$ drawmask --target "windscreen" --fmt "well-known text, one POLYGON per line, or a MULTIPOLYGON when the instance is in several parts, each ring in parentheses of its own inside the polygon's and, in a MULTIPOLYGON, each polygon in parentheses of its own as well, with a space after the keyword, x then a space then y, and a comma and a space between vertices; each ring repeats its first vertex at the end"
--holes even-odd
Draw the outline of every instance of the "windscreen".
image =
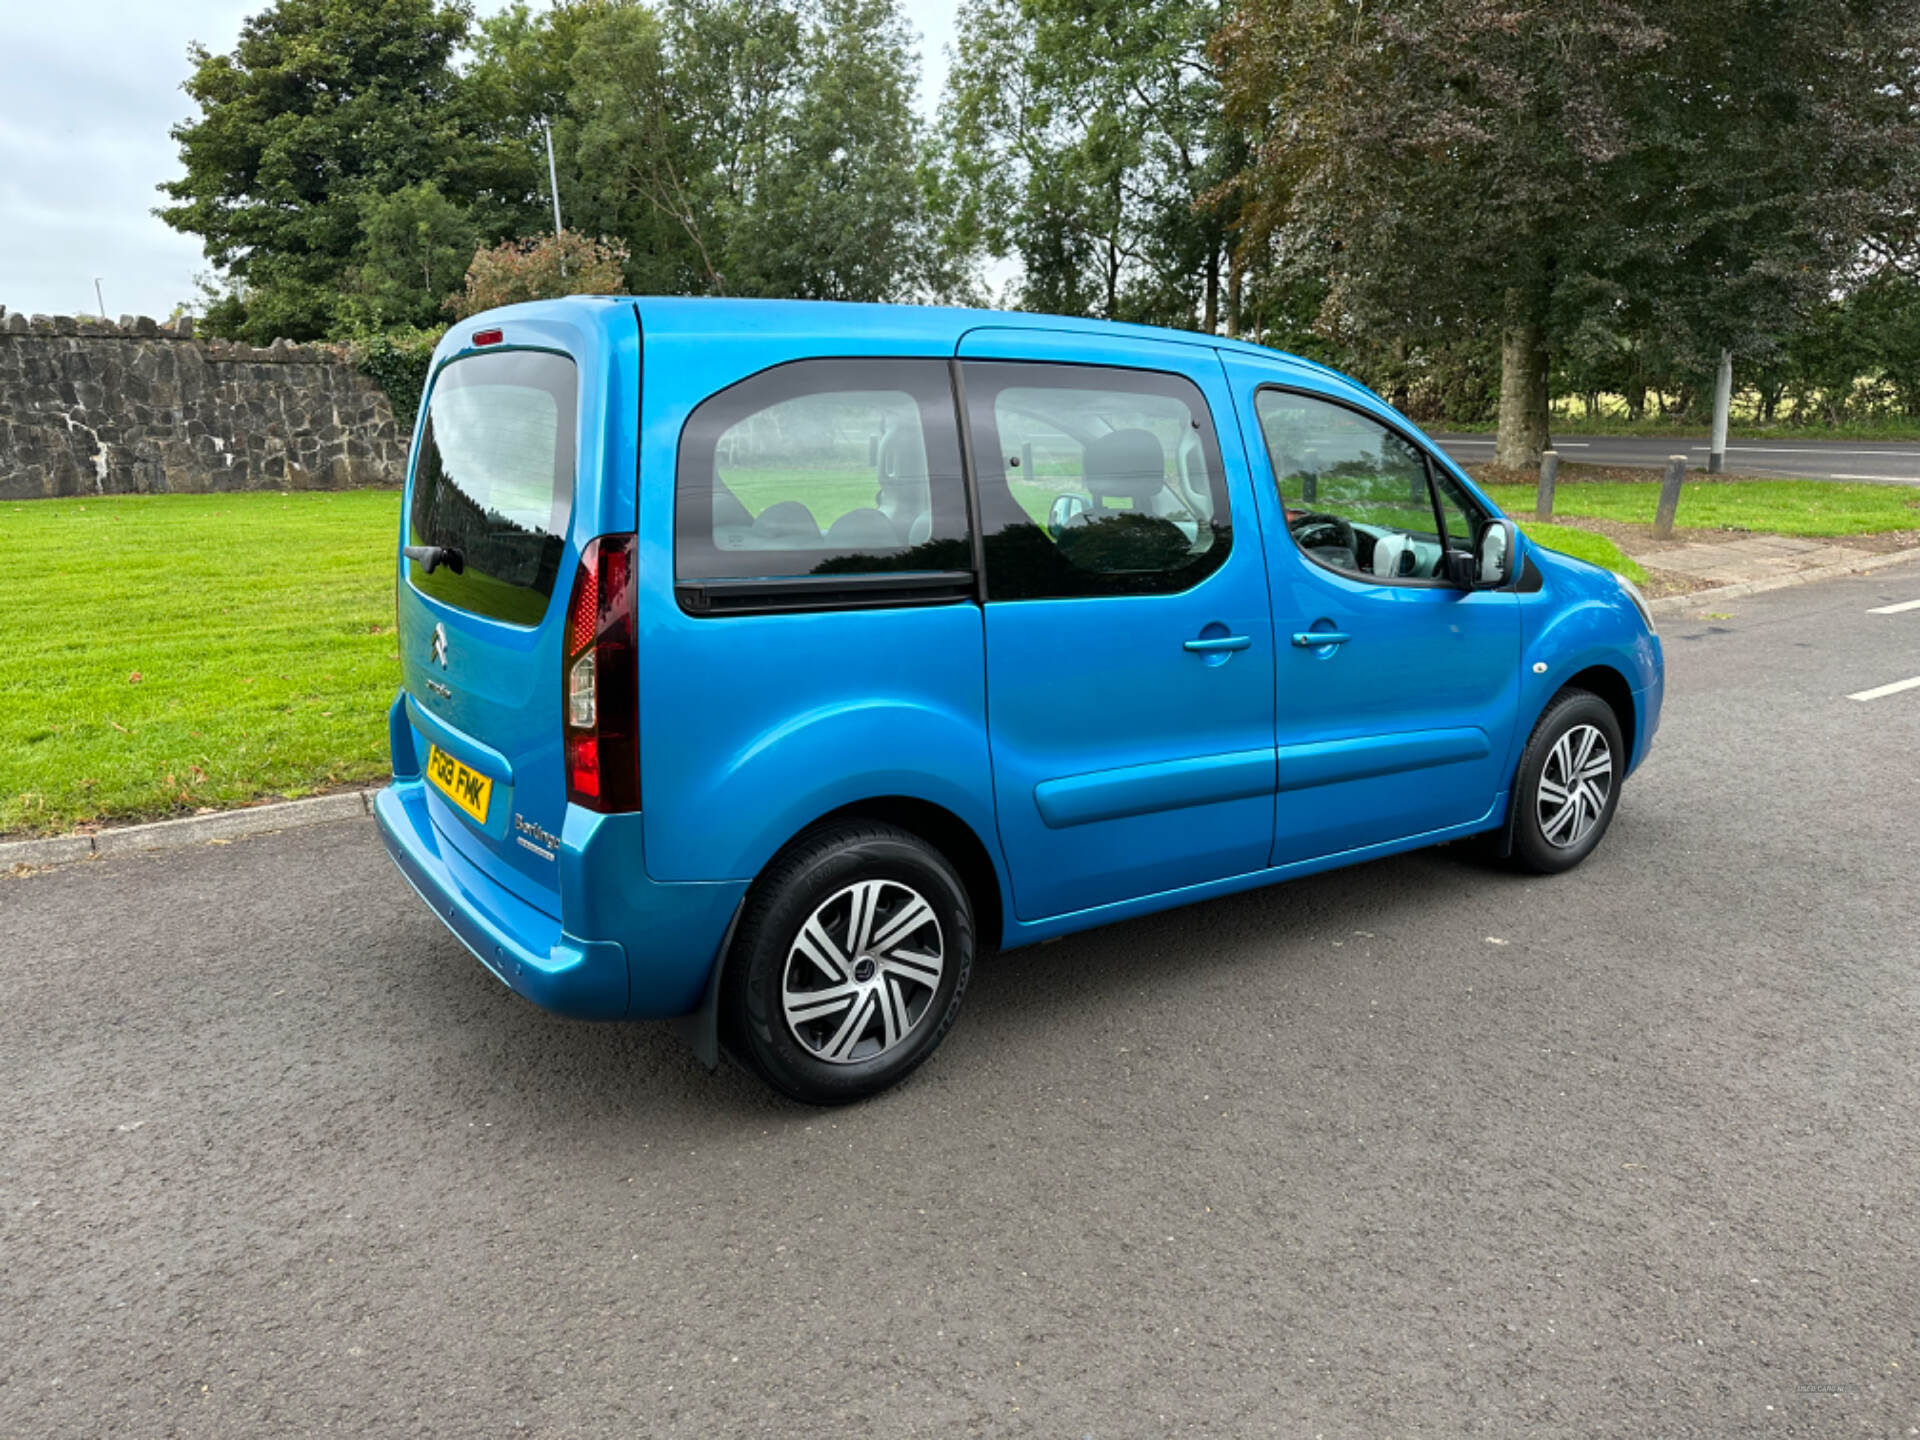
POLYGON ((419 445, 409 516, 409 543, 448 551, 430 574, 417 558, 409 564, 412 585, 435 600, 495 619, 528 626, 539 624, 550 600, 563 553, 573 491, 577 370, 570 358, 545 352, 509 351, 468 357, 450 364, 435 381, 419 445))

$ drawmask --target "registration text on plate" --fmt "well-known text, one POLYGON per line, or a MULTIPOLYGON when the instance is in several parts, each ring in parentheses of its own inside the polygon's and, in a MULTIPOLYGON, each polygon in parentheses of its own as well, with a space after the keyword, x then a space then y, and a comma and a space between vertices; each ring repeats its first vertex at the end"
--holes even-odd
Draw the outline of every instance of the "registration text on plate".
POLYGON ((489 805, 492 781, 440 749, 437 745, 430 745, 427 766, 428 777, 448 799, 480 824, 485 824, 489 805))

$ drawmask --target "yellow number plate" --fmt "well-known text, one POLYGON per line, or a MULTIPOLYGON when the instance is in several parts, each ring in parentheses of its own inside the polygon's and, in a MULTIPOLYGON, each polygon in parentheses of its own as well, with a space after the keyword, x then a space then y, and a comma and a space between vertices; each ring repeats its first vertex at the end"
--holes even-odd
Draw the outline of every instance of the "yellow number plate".
POLYGON ((492 781, 436 747, 430 744, 427 765, 427 776, 448 799, 480 824, 485 824, 489 805, 492 781))

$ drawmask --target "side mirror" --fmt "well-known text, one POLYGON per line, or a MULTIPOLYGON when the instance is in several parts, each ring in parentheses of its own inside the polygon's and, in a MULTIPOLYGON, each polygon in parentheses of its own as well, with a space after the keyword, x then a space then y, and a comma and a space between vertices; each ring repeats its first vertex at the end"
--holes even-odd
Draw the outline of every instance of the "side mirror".
POLYGON ((1476 588, 1500 588, 1512 578, 1514 558, 1517 550, 1515 525, 1505 518, 1490 521, 1483 530, 1479 542, 1476 588))
POLYGON ((1057 497, 1050 506, 1048 521, 1048 532, 1056 539, 1090 510, 1090 505, 1085 497, 1073 494, 1065 494, 1057 497))
POLYGON ((1503 519, 1488 521, 1483 529, 1475 552, 1449 549, 1444 556, 1444 578, 1456 588, 1463 590, 1498 589, 1511 579, 1516 532, 1513 522, 1503 519))

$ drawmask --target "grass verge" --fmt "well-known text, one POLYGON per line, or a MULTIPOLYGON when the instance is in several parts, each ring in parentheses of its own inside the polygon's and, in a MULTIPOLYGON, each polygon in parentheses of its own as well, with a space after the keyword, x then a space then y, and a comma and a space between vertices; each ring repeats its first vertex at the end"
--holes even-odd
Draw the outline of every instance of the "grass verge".
MULTIPOLYGON (((1920 529, 1920 491, 1910 487, 1817 480, 1729 480, 1701 478, 1684 483, 1677 513, 1678 526, 1699 529, 1734 529, 1809 537, 1858 535, 1920 529)), ((1610 469, 1589 474, 1589 467, 1563 466, 1555 497, 1555 515, 1649 525, 1654 519, 1660 488, 1658 473, 1610 469)), ((1536 488, 1533 476, 1513 484, 1513 473, 1475 465, 1473 472, 1504 511, 1516 516, 1532 511, 1536 488)))
POLYGON ((0 612, 10 616, 8 644, 0 651, 0 833, 52 833, 82 823, 156 818, 373 779, 387 772, 385 716, 399 676, 393 629, 393 548, 400 499, 392 490, 328 493, 136 496, 0 503, 0 612))
POLYGON ((1529 521, 1519 525, 1529 539, 1544 547, 1602 567, 1622 575, 1638 584, 1645 584, 1648 578, 1645 570, 1606 536, 1577 528, 1529 521))

